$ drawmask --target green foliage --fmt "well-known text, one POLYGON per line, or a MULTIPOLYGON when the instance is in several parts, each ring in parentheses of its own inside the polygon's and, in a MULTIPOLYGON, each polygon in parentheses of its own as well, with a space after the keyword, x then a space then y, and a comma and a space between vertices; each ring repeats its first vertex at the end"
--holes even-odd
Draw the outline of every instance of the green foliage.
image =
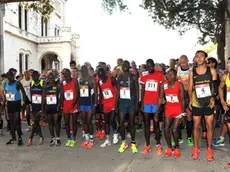
POLYGON ((216 44, 212 44, 208 46, 204 48, 203 47, 203 51, 205 51, 208 55, 209 58, 211 56, 213 52, 217 50, 217 45, 216 44))
POLYGON ((115 9, 117 10, 117 9, 121 11, 124 11, 128 9, 127 4, 126 6, 123 2, 123 0, 102 0, 102 7, 108 12, 110 13, 108 14, 112 14, 115 9))

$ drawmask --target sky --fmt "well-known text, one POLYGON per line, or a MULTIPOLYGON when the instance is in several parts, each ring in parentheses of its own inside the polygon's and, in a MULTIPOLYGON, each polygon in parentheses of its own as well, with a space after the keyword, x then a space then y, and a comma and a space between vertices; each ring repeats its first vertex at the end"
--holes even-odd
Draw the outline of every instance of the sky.
POLYGON ((182 36, 181 37, 177 31, 167 30, 152 21, 147 12, 139 6, 141 4, 141 0, 126 0, 130 13, 126 12, 120 12, 118 11, 111 15, 104 11, 101 5, 101 0, 68 0, 66 6, 66 25, 71 27, 73 33, 80 34, 80 49, 79 56, 80 65, 87 61, 91 63, 95 68, 99 61, 103 61, 110 64, 111 66, 115 66, 117 58, 122 58, 129 61, 134 60, 139 65, 144 63, 148 58, 152 58, 155 62, 168 64, 170 58, 179 58, 181 54, 186 54, 191 61, 194 56, 196 50, 203 48, 197 44, 198 31, 194 29, 182 36))

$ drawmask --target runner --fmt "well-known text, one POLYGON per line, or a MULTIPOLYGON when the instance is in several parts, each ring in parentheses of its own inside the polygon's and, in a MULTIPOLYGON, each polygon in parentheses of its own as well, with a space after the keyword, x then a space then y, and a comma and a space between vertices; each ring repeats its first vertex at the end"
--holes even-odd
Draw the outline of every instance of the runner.
POLYGON ((118 108, 119 108, 120 131, 120 134, 122 139, 122 143, 118 151, 120 153, 124 152, 128 145, 126 142, 125 133, 125 128, 124 124, 125 122, 126 114, 128 114, 129 123, 131 138, 131 149, 133 153, 138 153, 138 150, 136 146, 135 135, 135 113, 138 108, 139 93, 138 78, 134 75, 129 73, 130 68, 130 64, 128 61, 124 61, 122 66, 122 70, 123 72, 118 78, 118 85, 117 102, 119 102, 118 108))
POLYGON ((69 66, 70 64, 70 69, 76 68, 76 62, 72 60, 71 62, 70 60, 69 66))
POLYGON ((6 81, 5 86, 4 92, 5 92, 4 102, 7 103, 7 109, 8 117, 10 121, 11 126, 10 130, 11 132, 11 136, 12 138, 5 144, 11 144, 16 142, 16 138, 15 131, 17 131, 18 139, 18 146, 21 146, 23 143, 21 136, 20 118, 21 104, 21 98, 20 91, 21 91, 23 96, 23 100, 25 103, 26 96, 25 92, 21 83, 15 80, 15 73, 13 70, 9 70, 7 74, 8 81, 6 81))
MULTIPOLYGON (((189 65, 188 57, 186 55, 182 55, 179 60, 179 62, 180 66, 178 67, 177 74, 178 81, 182 83, 184 90, 184 108, 186 113, 187 127, 186 126, 187 132, 187 142, 188 146, 193 146, 192 136, 193 126, 193 122, 192 113, 190 109, 189 108, 189 98, 188 89, 189 83, 188 85, 189 79, 189 74, 192 70, 189 65)), ((183 143, 183 141, 181 131, 181 125, 179 129, 180 134, 179 135, 179 143, 183 143)))
POLYGON ((116 89, 117 84, 116 79, 108 76, 106 71, 102 68, 99 68, 98 71, 98 76, 100 79, 98 82, 100 93, 100 101, 102 105, 103 103, 103 109, 105 121, 105 129, 106 139, 104 143, 100 146, 103 148, 111 145, 110 132, 110 126, 112 126, 114 134, 113 135, 113 144, 117 144, 118 142, 118 136, 117 131, 118 127, 116 122, 115 119, 116 115, 115 110, 116 101, 117 87, 116 89))
POLYGON ((164 80, 164 76, 161 72, 157 71, 154 71, 154 67, 155 65, 153 60, 149 58, 146 62, 146 65, 148 73, 147 75, 141 77, 140 81, 142 84, 142 94, 141 94, 143 102, 142 103, 142 108, 144 112, 145 132, 146 145, 142 153, 144 154, 148 154, 151 150, 150 143, 150 123, 151 115, 154 114, 154 129, 156 136, 155 138, 157 142, 156 147, 158 156, 159 155, 163 153, 160 141, 160 133, 158 119, 158 115, 157 113, 160 106, 162 102, 159 101, 160 86, 164 80))
POLYGON ((48 119, 49 129, 51 137, 50 146, 53 146, 55 143, 58 147, 59 146, 61 145, 60 136, 60 130, 59 115, 59 111, 61 106, 60 102, 61 103, 59 98, 61 87, 59 82, 55 82, 55 77, 53 73, 49 73, 48 76, 48 82, 44 85, 45 90, 43 99, 46 99, 42 101, 44 101, 46 106, 45 106, 47 118, 48 119), (55 139, 54 128, 56 133, 56 137, 55 139))
POLYGON ((40 123, 41 116, 45 115, 44 114, 44 109, 43 111, 44 103, 42 96, 43 98, 44 89, 43 85, 44 81, 39 79, 40 75, 39 75, 38 71, 34 71, 32 75, 32 80, 30 88, 31 102, 31 115, 33 122, 33 124, 31 134, 28 140, 28 146, 31 146, 32 144, 33 137, 36 132, 38 132, 38 134, 40 137, 40 145, 43 144, 44 139, 42 133, 40 123))
POLYGON ((167 79, 162 86, 161 90, 160 99, 163 100, 163 92, 164 94, 166 99, 165 110, 165 137, 168 147, 167 152, 166 150, 165 156, 170 157, 174 151, 174 157, 179 159, 180 155, 179 144, 179 126, 181 122, 181 117, 183 116, 184 108, 184 92, 183 85, 178 81, 177 80, 177 73, 175 69, 170 69, 167 74, 167 79), (173 152, 171 138, 171 128, 173 125, 173 135, 175 143, 175 148, 173 152))
POLYGON ((192 156, 193 159, 198 159, 199 155, 199 149, 198 144, 200 135, 199 134, 201 119, 203 115, 205 118, 207 130, 207 142, 208 146, 207 153, 207 159, 208 161, 212 161, 214 160, 211 146, 212 146, 213 129, 214 109, 215 93, 217 92, 216 81, 217 81, 216 70, 213 69, 207 66, 206 63, 207 54, 203 51, 197 51, 195 55, 195 59, 197 66, 195 69, 194 67, 192 72, 190 72, 189 79, 189 93, 190 101, 189 105, 192 110, 194 125, 194 148, 192 156))
POLYGON ((83 65, 81 68, 80 88, 80 98, 79 102, 80 108, 80 112, 82 113, 85 136, 86 141, 80 145, 82 146, 80 147, 85 147, 89 149, 93 147, 94 143, 93 134, 93 130, 92 117, 95 112, 96 103, 98 98, 97 93, 97 87, 95 77, 94 79, 91 75, 90 77, 89 74, 87 66, 83 65))
POLYGON ((31 131, 31 127, 32 129, 30 122, 30 104, 31 100, 30 97, 31 99, 30 91, 30 87, 32 80, 30 78, 29 71, 25 71, 24 74, 24 78, 21 82, 25 91, 26 95, 26 102, 24 102, 24 105, 22 113, 24 117, 25 112, 26 112, 26 116, 27 126, 28 124, 27 132, 31 131))
POLYGON ((63 101, 63 113, 65 121, 65 125, 67 137, 67 141, 65 145, 67 147, 73 148, 76 144, 77 123, 77 116, 79 97, 79 87, 78 80, 74 79, 71 77, 71 73, 69 69, 63 69, 62 73, 64 74, 64 79, 62 82, 60 90, 60 103, 61 105, 63 101), (72 135, 71 136, 70 128, 71 126, 73 131, 72 135), (70 124, 70 118, 72 115, 72 124, 70 124))

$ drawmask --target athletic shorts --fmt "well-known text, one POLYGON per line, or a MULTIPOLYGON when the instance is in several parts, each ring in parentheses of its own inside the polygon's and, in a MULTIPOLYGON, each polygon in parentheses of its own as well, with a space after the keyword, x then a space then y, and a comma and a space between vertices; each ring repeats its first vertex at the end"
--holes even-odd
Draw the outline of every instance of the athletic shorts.
POLYGON ((134 113, 135 111, 135 107, 134 106, 130 106, 121 104, 119 106, 119 112, 124 113, 134 113))
POLYGON ((19 112, 20 114, 21 110, 21 100, 17 101, 13 101, 9 102, 8 100, 7 105, 7 112, 10 113, 14 113, 19 112))
POLYGON ((228 123, 230 123, 230 110, 228 110, 225 115, 224 121, 228 123))
POLYGON ((98 104, 96 108, 96 114, 102 114, 103 112, 103 104, 98 104))
POLYGON ((143 108, 144 113, 151 113, 151 114, 156 112, 157 106, 158 105, 152 104, 147 104, 149 105, 144 105, 144 110, 143 108))
POLYGON ((90 112, 92 110, 93 106, 90 106, 80 105, 80 110, 79 108, 80 112, 90 112))
POLYGON ((214 114, 214 108, 212 109, 209 107, 198 108, 196 107, 192 107, 192 112, 193 116, 209 116, 214 114))
POLYGON ((58 113, 57 109, 51 108, 47 108, 46 110, 46 114, 49 115, 53 115, 58 113))

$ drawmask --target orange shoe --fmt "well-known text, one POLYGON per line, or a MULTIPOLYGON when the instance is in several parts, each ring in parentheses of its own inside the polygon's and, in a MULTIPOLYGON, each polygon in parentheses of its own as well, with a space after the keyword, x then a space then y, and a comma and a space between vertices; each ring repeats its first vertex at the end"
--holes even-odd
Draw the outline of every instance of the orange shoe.
POLYGON ((81 144, 81 147, 87 147, 87 146, 89 143, 89 141, 85 141, 85 142, 81 144))
POLYGON ((207 132, 203 132, 202 135, 202 139, 207 139, 207 132))
POLYGON ((96 135, 95 133, 95 138, 96 138, 100 137, 101 133, 101 131, 97 131, 96 135))
POLYGON ((227 165, 230 169, 230 163, 229 163, 227 165))
POLYGON ((87 149, 90 149, 94 146, 94 142, 90 141, 87 146, 87 149))
POLYGON ((207 158, 207 162, 208 161, 210 162, 214 160, 213 153, 211 148, 208 148, 207 151, 207 156, 206 154, 207 158))
POLYGON ((105 133, 103 132, 101 132, 100 136, 100 140, 104 140, 105 136, 105 133))
POLYGON ((27 118, 23 117, 22 116, 21 121, 26 121, 26 119, 27 118))
POLYGON ((46 126, 46 122, 42 122, 42 127, 45 127, 46 126))
POLYGON ((27 146, 31 146, 32 144, 32 140, 30 138, 27 143, 27 146))
POLYGON ((196 160, 199 158, 199 150, 200 152, 199 148, 194 148, 192 155, 192 157, 195 161, 196 160))
POLYGON ((165 154, 166 157, 170 157, 172 154, 173 153, 172 148, 167 148, 167 150, 165 154))
POLYGON ((143 149, 142 154, 146 154, 145 155, 150 153, 151 151, 151 147, 149 146, 145 146, 144 151, 143 149))
POLYGON ((154 127, 152 126, 150 126, 150 132, 153 132, 154 131, 154 127))
POLYGON ((156 147, 157 151, 157 155, 162 155, 163 154, 163 150, 161 146, 162 145, 157 145, 156 147))
POLYGON ((176 148, 174 151, 174 157, 176 158, 180 158, 180 152, 179 148, 176 148))

